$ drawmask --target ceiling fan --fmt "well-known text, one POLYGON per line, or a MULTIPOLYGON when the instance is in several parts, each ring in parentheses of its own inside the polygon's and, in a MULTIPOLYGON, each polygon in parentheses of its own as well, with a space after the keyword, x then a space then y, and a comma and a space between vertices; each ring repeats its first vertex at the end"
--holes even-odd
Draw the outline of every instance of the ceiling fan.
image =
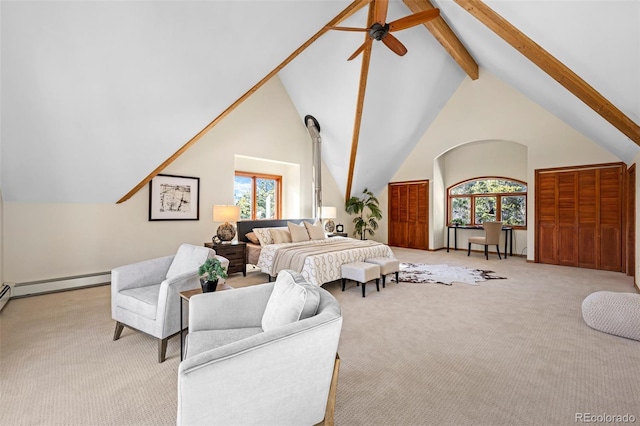
POLYGON ((330 29, 336 30, 347 31, 368 32, 369 36, 366 40, 347 60, 351 60, 355 58, 376 40, 381 41, 391 50, 398 55, 402 56, 407 53, 407 49, 391 32, 403 30, 429 21, 439 16, 440 12, 437 8, 431 9, 413 14, 388 23, 385 22, 388 8, 388 0, 375 0, 374 7, 374 23, 368 28, 338 27, 330 27, 330 29))

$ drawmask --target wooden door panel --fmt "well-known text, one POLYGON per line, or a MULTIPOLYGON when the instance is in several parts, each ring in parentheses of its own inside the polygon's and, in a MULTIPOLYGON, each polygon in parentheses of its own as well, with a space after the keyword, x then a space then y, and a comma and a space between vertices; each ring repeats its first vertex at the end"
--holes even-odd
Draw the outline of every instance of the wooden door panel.
POLYGON ((621 245, 621 239, 620 228, 608 226, 601 226, 600 251, 600 262, 599 269, 614 271, 622 271, 622 262, 620 249, 621 245))
POLYGON ((595 223, 591 224, 581 224, 579 230, 578 235, 579 255, 578 266, 586 268, 597 268, 598 262, 597 256, 598 250, 597 243, 598 245, 598 237, 595 223))
POLYGON ((428 181, 423 182, 397 183, 389 183, 389 190, 390 198, 389 205, 389 244, 393 246, 422 249, 428 249, 428 181))
POLYGON ((578 266, 578 251, 576 227, 572 225, 566 226, 560 225, 558 228, 558 264, 568 266, 578 266))
POLYGON ((540 224, 538 227, 538 250, 539 256, 538 261, 542 263, 554 264, 558 263, 557 251, 556 230, 555 224, 540 224))

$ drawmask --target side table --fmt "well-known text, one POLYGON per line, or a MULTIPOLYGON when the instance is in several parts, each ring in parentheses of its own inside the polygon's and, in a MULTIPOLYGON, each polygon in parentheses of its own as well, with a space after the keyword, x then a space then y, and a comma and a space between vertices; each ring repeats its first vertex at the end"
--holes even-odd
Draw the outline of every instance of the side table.
POLYGON ((245 277, 246 275, 246 242, 238 241, 217 244, 209 243, 204 244, 206 247, 214 249, 217 255, 223 256, 229 260, 228 274, 242 272, 245 277))
POLYGON ((344 237, 348 237, 348 234, 345 232, 335 232, 327 234, 328 237, 333 237, 337 236, 344 237))
MULTIPOLYGON (((187 290, 179 292, 180 300, 180 360, 183 361, 184 352, 183 348, 184 344, 183 313, 183 302, 186 300, 187 304, 192 296, 198 294, 202 294, 202 288, 197 288, 195 289, 187 290)), ((216 292, 221 291, 232 289, 233 288, 225 283, 221 284, 218 284, 216 292)))

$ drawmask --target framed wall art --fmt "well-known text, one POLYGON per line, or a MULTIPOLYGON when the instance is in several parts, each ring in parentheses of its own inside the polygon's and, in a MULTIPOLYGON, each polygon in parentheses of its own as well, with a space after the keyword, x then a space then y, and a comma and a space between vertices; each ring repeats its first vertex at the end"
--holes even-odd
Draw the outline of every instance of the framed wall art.
POLYGON ((182 176, 166 175, 159 174, 150 181, 149 196, 149 221, 166 220, 199 220, 199 178, 182 176))

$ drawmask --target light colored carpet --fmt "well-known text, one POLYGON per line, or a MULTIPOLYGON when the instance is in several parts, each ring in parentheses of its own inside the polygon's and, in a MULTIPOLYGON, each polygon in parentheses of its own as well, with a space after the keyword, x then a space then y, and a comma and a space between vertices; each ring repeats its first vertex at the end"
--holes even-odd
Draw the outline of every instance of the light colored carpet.
MULTIPOLYGON (((526 263, 522 258, 486 261, 481 254, 469 257, 462 251, 454 253, 393 249, 402 262, 458 265, 491 270, 509 279, 484 281, 480 286, 456 285, 421 285, 389 282, 380 292, 370 291, 364 299, 355 283, 348 283, 344 293, 338 281, 324 286, 337 297, 343 309, 344 323, 339 350, 342 361, 337 396, 336 425, 574 425, 576 413, 633 415, 640 423, 640 343, 593 330, 582 321, 581 303, 588 294, 601 290, 633 293, 632 278, 618 273, 526 263)), ((165 363, 156 363, 156 341, 126 328, 120 341, 112 342, 114 324, 110 317, 109 285, 62 293, 12 300, 0 314, 0 425, 175 425, 177 370, 179 359, 179 340, 170 340, 165 363)), ((245 278, 240 274, 233 275, 228 284, 237 287, 266 281, 264 275, 253 271, 245 278)))

